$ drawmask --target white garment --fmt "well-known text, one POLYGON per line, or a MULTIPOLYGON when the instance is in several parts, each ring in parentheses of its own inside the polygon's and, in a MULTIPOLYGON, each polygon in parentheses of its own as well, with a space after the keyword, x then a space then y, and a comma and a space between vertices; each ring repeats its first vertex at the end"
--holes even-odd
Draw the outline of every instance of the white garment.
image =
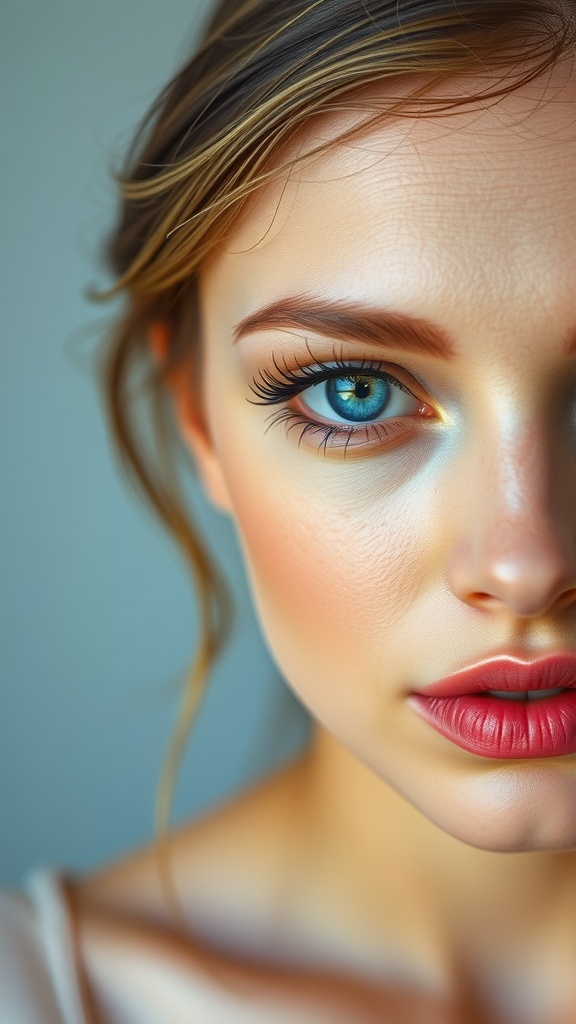
POLYGON ((215 983, 214 978, 200 967, 194 951, 189 953, 161 929, 120 930, 105 949, 104 965, 97 957, 94 990, 88 995, 65 874, 45 868, 34 872, 25 880, 22 891, 0 890, 0 1024, 113 1024, 358 1024, 359 1020, 379 1023, 384 1019, 402 1020, 401 1013, 360 1015, 336 991, 332 997, 323 986, 320 1001, 294 989, 290 978, 279 987, 238 984, 234 989, 215 983))
POLYGON ((0 1024, 89 1024, 84 1010, 74 948, 73 930, 62 878, 57 872, 45 869, 36 871, 25 880, 23 891, 0 891, 0 1024))

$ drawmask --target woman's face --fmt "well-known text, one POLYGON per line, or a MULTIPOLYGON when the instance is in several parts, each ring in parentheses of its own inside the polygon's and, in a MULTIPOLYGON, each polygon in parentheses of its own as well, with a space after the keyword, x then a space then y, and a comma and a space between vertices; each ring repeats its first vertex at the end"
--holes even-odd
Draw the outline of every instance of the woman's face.
MULTIPOLYGON (((509 652, 528 660, 558 649, 576 651, 576 84, 558 68, 546 83, 533 83, 489 109, 476 107, 447 118, 397 121, 311 161, 263 192, 201 276, 206 437, 191 420, 184 424, 212 498, 235 520, 264 635, 284 677, 323 727, 438 826, 469 843, 496 850, 576 847, 576 756, 501 760, 467 752, 428 725, 409 702, 410 693, 479 660, 509 652), (352 367, 326 382, 311 372, 338 368, 338 361, 352 367), (420 321, 415 330, 393 319, 400 314, 420 321)), ((345 123, 318 125, 306 147, 345 123)))

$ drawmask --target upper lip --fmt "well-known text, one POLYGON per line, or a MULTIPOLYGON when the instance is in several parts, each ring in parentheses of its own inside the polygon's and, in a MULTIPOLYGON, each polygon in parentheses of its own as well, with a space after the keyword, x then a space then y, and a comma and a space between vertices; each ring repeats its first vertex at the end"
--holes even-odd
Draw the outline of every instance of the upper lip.
POLYGON ((548 655, 537 660, 527 661, 515 656, 502 655, 477 662, 429 685, 419 688, 415 692, 425 696, 447 697, 496 690, 512 692, 561 688, 576 688, 576 654, 562 652, 548 655))

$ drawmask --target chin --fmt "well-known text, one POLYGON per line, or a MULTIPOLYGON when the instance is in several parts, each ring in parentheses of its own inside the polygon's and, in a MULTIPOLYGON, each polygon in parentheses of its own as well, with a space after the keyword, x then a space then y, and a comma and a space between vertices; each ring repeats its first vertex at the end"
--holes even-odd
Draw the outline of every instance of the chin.
POLYGON ((523 828, 505 829, 493 826, 491 822, 477 824, 469 829, 443 827, 442 823, 436 823, 447 833, 465 844, 484 851, 500 853, 542 852, 547 851, 568 852, 576 850, 576 830, 573 823, 566 823, 566 827, 547 829, 541 822, 528 824, 523 828))
POLYGON ((437 826, 449 835, 470 846, 491 852, 508 853, 576 850, 576 778, 563 777, 547 767, 540 779, 528 777, 519 779, 512 773, 501 770, 494 779, 475 780, 472 786, 464 787, 459 799, 452 799, 437 813, 427 815, 437 826))

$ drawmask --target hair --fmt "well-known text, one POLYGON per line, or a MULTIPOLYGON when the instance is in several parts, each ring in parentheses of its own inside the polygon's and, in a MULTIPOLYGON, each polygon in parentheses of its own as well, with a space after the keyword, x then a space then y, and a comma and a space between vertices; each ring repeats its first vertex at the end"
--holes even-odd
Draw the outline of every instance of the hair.
MULTIPOLYGON (((173 781, 207 676, 231 629, 232 605, 223 577, 211 560, 184 499, 165 383, 176 368, 188 368, 191 387, 199 388, 201 347, 197 284, 199 269, 231 230, 249 197, 307 155, 280 160, 284 148, 311 117, 349 109, 352 101, 367 113, 360 125, 341 133, 339 141, 394 117, 445 116, 470 103, 494 102, 549 71, 565 57, 573 56, 576 33, 573 0, 221 0, 209 21, 198 49, 164 89, 140 125, 117 180, 121 198, 119 219, 106 248, 107 263, 115 275, 115 284, 98 298, 124 295, 125 307, 108 339, 103 367, 107 411, 117 450, 128 475, 155 510, 183 552, 197 585, 201 637, 186 681, 181 712, 169 748, 157 797, 157 829, 166 836, 173 781), (367 87, 416 75, 420 84, 424 73, 425 85, 396 100, 392 95, 361 106, 367 87), (170 343, 164 360, 152 359, 149 334, 156 324, 168 324, 170 343), (461 81, 453 96, 429 97, 428 91, 458 75, 461 81), (475 90, 463 93, 461 76, 475 76, 475 90)), ((334 144, 334 140, 307 152, 319 153, 334 144)))

